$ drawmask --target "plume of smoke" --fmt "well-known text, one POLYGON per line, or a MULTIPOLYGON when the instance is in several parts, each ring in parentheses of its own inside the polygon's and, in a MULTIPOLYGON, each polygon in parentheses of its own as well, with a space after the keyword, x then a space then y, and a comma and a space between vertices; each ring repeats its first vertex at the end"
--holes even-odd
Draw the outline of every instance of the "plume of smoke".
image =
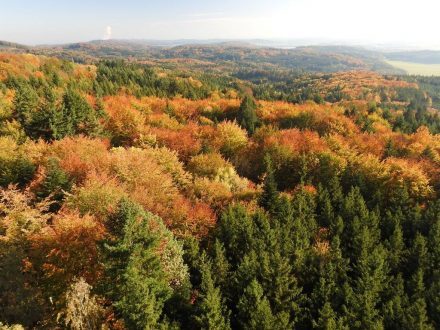
POLYGON ((107 26, 106 28, 106 32, 104 38, 102 39, 106 40, 110 40, 112 36, 112 28, 111 26, 107 26))

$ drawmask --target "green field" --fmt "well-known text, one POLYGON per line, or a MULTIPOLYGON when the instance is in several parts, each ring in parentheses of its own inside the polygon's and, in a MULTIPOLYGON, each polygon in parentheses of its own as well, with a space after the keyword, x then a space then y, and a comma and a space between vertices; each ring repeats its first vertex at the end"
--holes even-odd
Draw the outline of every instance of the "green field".
POLYGON ((393 61, 389 60, 386 62, 397 68, 405 70, 408 74, 414 75, 435 76, 440 76, 440 64, 425 64, 408 62, 400 61, 393 61))

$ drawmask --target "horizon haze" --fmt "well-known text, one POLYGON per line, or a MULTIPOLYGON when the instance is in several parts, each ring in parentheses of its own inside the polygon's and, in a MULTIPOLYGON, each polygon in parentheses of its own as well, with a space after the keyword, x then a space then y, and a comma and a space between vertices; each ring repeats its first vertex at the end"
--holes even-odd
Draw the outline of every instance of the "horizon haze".
POLYGON ((385 2, 377 0, 356 2, 345 0, 328 1, 320 0, 307 1, 303 0, 275 0, 270 2, 259 0, 255 1, 245 0, 216 2, 212 1, 185 1, 169 0, 158 3, 151 1, 129 0, 121 4, 113 0, 104 2, 79 0, 75 2, 45 0, 37 2, 26 0, 12 2, 0 1, 2 12, 0 23, 0 40, 10 41, 33 46, 43 44, 61 44, 94 40, 124 39, 151 40, 240 40, 259 39, 302 44, 339 44, 379 46, 379 47, 440 49, 440 41, 436 35, 436 13, 440 10, 440 5, 436 0, 406 1, 389 0, 385 2))

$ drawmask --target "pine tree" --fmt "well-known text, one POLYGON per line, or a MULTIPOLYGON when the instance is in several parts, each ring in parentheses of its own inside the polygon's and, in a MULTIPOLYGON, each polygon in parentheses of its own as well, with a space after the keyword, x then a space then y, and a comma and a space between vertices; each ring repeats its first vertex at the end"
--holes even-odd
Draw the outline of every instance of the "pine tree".
POLYGON ((340 329, 342 328, 338 327, 336 314, 331 306, 330 302, 326 302, 323 307, 319 311, 319 316, 318 320, 313 322, 313 328, 317 329, 328 330, 335 330, 340 329))
POLYGON ((196 316, 196 321, 198 328, 202 329, 225 330, 230 329, 229 320, 229 313, 225 307, 224 302, 222 298, 220 289, 215 286, 212 276, 211 270, 212 266, 206 255, 202 255, 201 269, 202 279, 200 293, 196 307, 197 311, 196 316))
POLYGON ((296 278, 292 271, 292 266, 290 265, 288 257, 284 257, 277 251, 266 250, 268 251, 260 251, 258 261, 259 259, 259 267, 257 271, 258 280, 262 287, 271 306, 274 313, 284 313, 291 322, 292 325, 299 320, 301 313, 301 306, 303 302, 302 290, 299 286, 296 278))
POLYGON ((414 329, 427 330, 434 329, 428 318, 427 311, 427 306, 425 298, 424 273, 422 269, 420 268, 412 275, 410 283, 410 290, 412 293, 409 300, 409 305, 405 311, 405 319, 404 328, 409 330, 414 329))
POLYGON ((226 253, 226 258, 232 267, 238 265, 244 256, 251 251, 255 243, 255 225, 251 217, 243 206, 237 205, 233 206, 229 206, 222 214, 219 221, 216 233, 216 236, 223 245, 224 245, 226 253))
POLYGON ((263 289, 259 283, 255 280, 252 280, 248 286, 246 287, 242 296, 239 300, 237 305, 238 313, 237 318, 242 329, 256 329, 263 330, 282 329, 286 329, 291 327, 288 321, 288 315, 282 314, 274 315, 268 300, 264 295, 263 289))
POLYGON ((269 155, 266 155, 264 160, 266 169, 266 173, 263 184, 263 191, 259 201, 259 205, 265 209, 271 214, 275 214, 277 210, 278 206, 279 198, 279 194, 275 177, 274 171, 271 160, 269 155))
POLYGON ((405 322, 405 309, 408 304, 408 298, 405 292, 404 285, 404 281, 401 273, 399 273, 391 280, 389 285, 386 291, 383 295, 384 305, 382 309, 382 315, 384 315, 384 325, 386 329, 403 329, 405 322))
POLYGON ((72 187, 72 183, 68 176, 61 168, 56 158, 50 158, 47 165, 45 177, 40 186, 36 192, 36 195, 39 200, 41 200, 50 196, 53 202, 50 207, 50 211, 54 212, 60 209, 63 200, 67 191, 68 193, 72 187))
POLYGON ((239 109, 238 118, 238 122, 251 136, 255 131, 256 127, 258 123, 258 118, 256 113, 257 105, 254 99, 250 95, 246 95, 242 101, 239 109))
POLYGON ((15 96, 13 102, 17 119, 24 129, 27 135, 34 137, 34 129, 33 125, 34 121, 34 116, 37 111, 39 107, 39 97, 34 88, 26 82, 18 82, 15 91, 15 96))
POLYGON ((106 241, 103 245, 104 262, 106 277, 105 294, 111 299, 116 310, 122 317, 128 329, 152 329, 156 328, 160 319, 164 302, 171 296, 171 290, 167 282, 156 251, 159 243, 158 238, 150 229, 150 221, 161 221, 152 215, 143 211, 136 205, 128 201, 121 201, 114 215, 108 221, 108 229, 114 238, 106 241))
POLYGON ((212 264, 213 272, 213 278, 216 284, 222 287, 227 286, 227 282, 230 274, 230 265, 227 259, 226 260, 225 249, 222 243, 216 238, 214 245, 212 255, 213 253, 213 260, 212 264))
POLYGON ((319 184, 318 190, 317 203, 317 216, 318 224, 322 227, 330 227, 330 224, 334 222, 335 215, 329 192, 319 184))
MULTIPOLYGON (((430 317, 436 324, 437 328, 440 327, 440 254, 440 217, 438 217, 432 225, 429 233, 428 244, 429 261, 428 266, 428 283, 426 296, 428 307, 428 312, 430 317)), ((438 203, 433 207, 439 207, 440 203, 438 203)), ((433 213, 434 216, 440 209, 433 213)), ((440 215, 440 212, 437 214, 440 215)))

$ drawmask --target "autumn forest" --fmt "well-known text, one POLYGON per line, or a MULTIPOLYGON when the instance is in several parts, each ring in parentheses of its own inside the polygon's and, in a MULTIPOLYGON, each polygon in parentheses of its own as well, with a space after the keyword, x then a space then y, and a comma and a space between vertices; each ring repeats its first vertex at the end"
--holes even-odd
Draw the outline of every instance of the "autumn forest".
POLYGON ((368 53, 361 55, 333 49, 300 49, 293 51, 248 48, 234 45, 171 48, 167 51, 114 49, 92 44, 42 50, 4 49, 0 54, 0 329, 264 329, 440 329, 440 78, 404 75, 368 53))

